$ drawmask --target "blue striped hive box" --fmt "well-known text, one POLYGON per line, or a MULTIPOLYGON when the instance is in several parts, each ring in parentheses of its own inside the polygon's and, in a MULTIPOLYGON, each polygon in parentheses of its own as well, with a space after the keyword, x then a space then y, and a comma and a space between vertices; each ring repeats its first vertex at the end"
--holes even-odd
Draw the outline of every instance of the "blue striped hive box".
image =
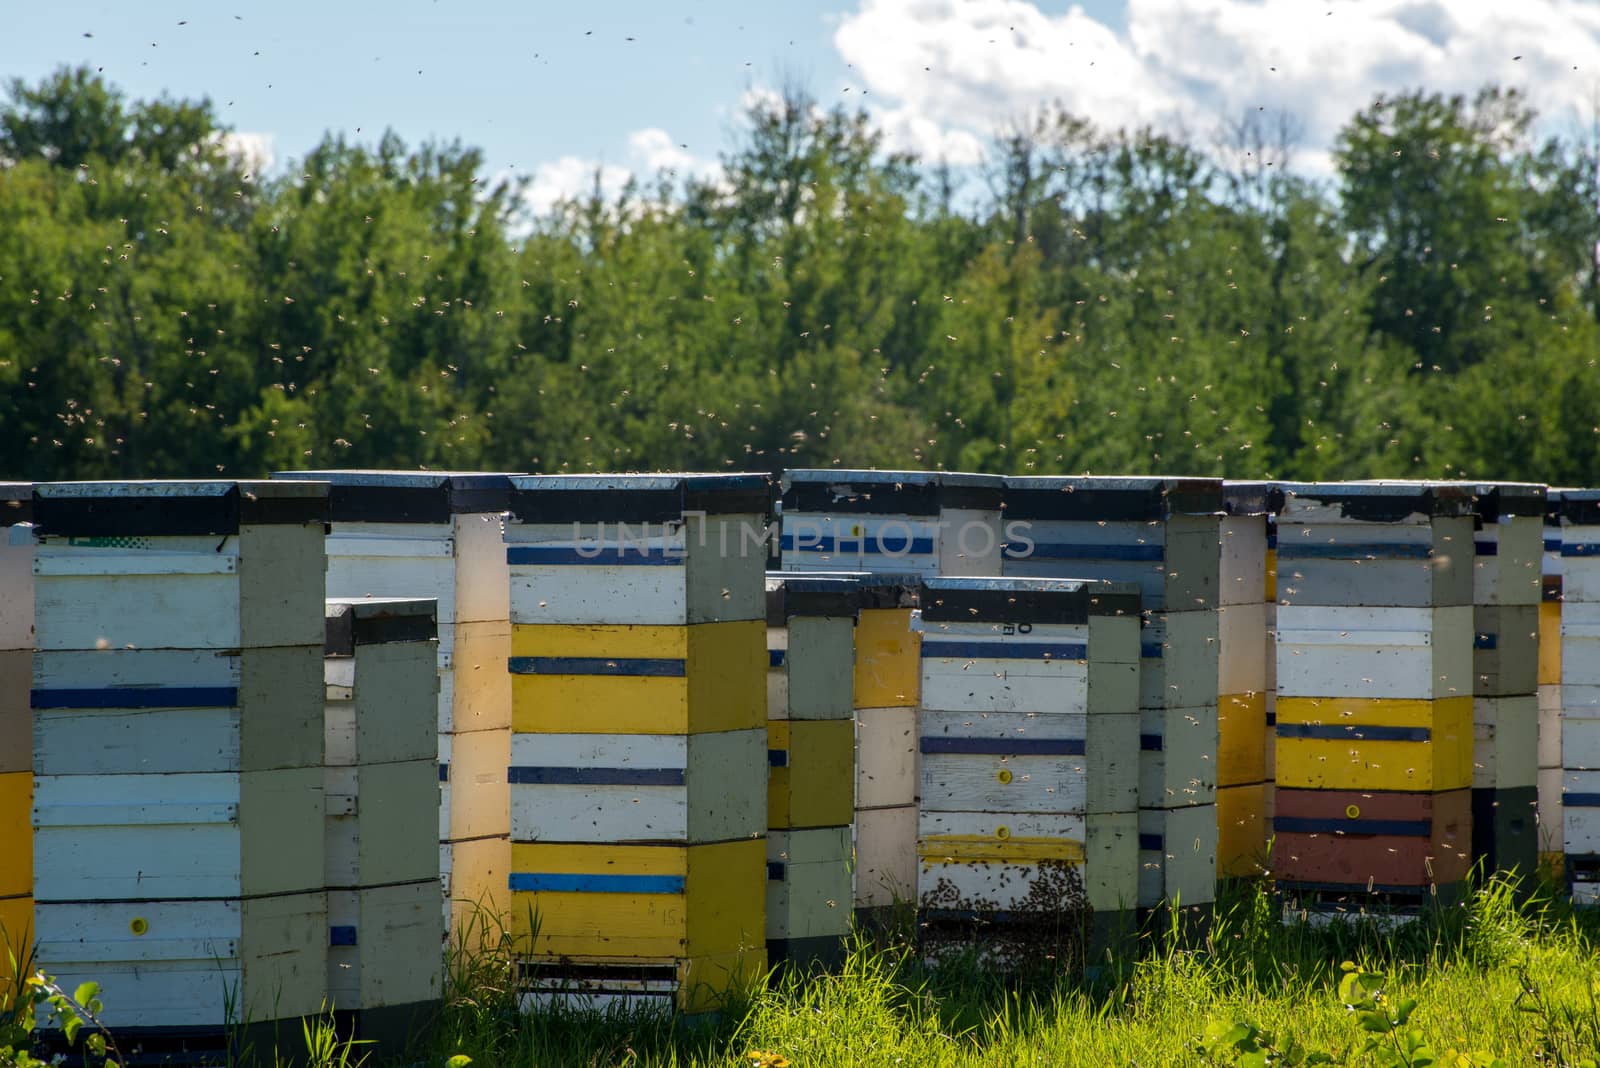
POLYGON ((100 981, 110 1026, 131 1039, 176 1027, 220 1032, 228 1010, 260 1021, 317 1013, 326 999, 328 930, 324 872, 322 539, 327 507, 326 485, 293 482, 63 483, 36 487, 35 625, 39 649, 33 667, 35 884, 39 964, 65 984, 100 981))
POLYGON ((441 999, 444 923, 436 838, 431 834, 437 801, 437 623, 432 599, 362 598, 327 601, 325 659, 325 865, 329 920, 328 993, 335 1012, 351 1014, 359 1037, 394 1049, 419 1034, 441 999))
POLYGON ((1134 907, 1137 892, 1138 720, 1138 595, 1133 584, 1025 579, 931 579, 922 586, 920 615, 923 707, 919 735, 921 765, 918 821, 919 903, 925 927, 959 931, 972 923, 993 924, 1026 940, 1100 914, 1102 921, 1134 907))
POLYGON ((1436 892, 1451 897, 1468 865, 1471 839, 1470 788, 1473 779, 1474 595, 1478 487, 1459 483, 1357 482, 1330 484, 1287 484, 1278 526, 1278 605, 1276 643, 1275 827, 1289 848, 1278 849, 1273 862, 1280 879, 1332 910, 1381 892, 1408 908, 1425 903, 1436 892), (1361 811, 1362 849, 1330 850, 1315 839, 1296 837, 1305 812, 1361 811), (1432 843, 1419 854, 1415 836, 1368 819, 1375 810, 1430 811, 1433 800, 1451 817, 1421 837, 1432 843), (1424 863, 1390 863, 1397 851, 1424 863))
POLYGON ((998 476, 951 472, 798 469, 785 472, 782 486, 781 567, 786 571, 909 573, 924 577, 941 574, 999 575, 1005 538, 1001 517, 1003 479, 998 476))
POLYGON ((1216 799, 1219 749, 1219 607, 1221 603, 1221 525, 1225 512, 1222 481, 1216 479, 1081 477, 1008 477, 1005 508, 1006 526, 1015 536, 1008 541, 1004 571, 1007 576, 1071 577, 1137 583, 1144 616, 1139 677, 1141 718, 1140 905, 1147 908, 1177 899, 1199 907, 1214 900, 1216 874, 1200 872, 1206 863, 1215 868, 1218 842, 1216 799))
POLYGON ((543 994, 642 996, 651 989, 693 1012, 707 1007, 764 968, 768 749, 766 694, 765 520, 770 501, 767 479, 752 475, 515 477, 504 541, 511 580, 513 733, 510 765, 512 862, 508 880, 517 930, 533 938, 530 981, 543 994), (640 988, 641 968, 655 978, 640 988))

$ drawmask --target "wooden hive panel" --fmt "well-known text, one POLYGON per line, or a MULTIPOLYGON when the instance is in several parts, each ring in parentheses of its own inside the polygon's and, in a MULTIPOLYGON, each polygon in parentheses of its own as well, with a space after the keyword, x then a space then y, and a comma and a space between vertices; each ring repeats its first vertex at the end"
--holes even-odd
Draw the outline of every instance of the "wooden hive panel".
POLYGON ((329 949, 328 954, 328 993, 336 1010, 409 1009, 418 1016, 437 1006, 442 994, 443 969, 431 964, 440 958, 444 931, 440 914, 438 881, 426 881, 328 892, 329 949))
POLYGON ((1561 679, 1561 604, 1558 593, 1557 599, 1542 602, 1539 607, 1539 627, 1537 681, 1540 686, 1559 686, 1561 679))
POLYGON ((854 726, 849 720, 773 720, 768 723, 767 827, 774 829, 834 827, 849 826, 854 808, 854 726))
POLYGON ((1486 872, 1518 872, 1527 877, 1535 876, 1538 860, 1537 786, 1500 789, 1474 789, 1472 796, 1472 851, 1474 858, 1482 863, 1486 872))
POLYGON ((1220 588, 1220 527, 1218 518, 1182 516, 1163 521, 1036 520, 1012 519, 1007 526, 1016 533, 1008 549, 1003 571, 1007 577, 1070 578, 1136 583, 1143 607, 1155 611, 1193 611, 1217 608, 1220 588))
POLYGON ((916 798, 918 770, 918 751, 917 710, 912 708, 859 709, 856 736, 856 809, 891 807, 913 804, 916 798))
POLYGON ((479 731, 510 731, 511 725, 512 689, 510 676, 505 669, 511 653, 511 625, 505 621, 459 623, 454 626, 454 647, 441 675, 441 731, 464 733, 479 731))
POLYGON ((1270 748, 1267 727, 1267 694, 1263 692, 1229 694, 1218 698, 1218 730, 1216 780, 1218 787, 1258 784, 1267 779, 1267 753, 1270 748))
POLYGON ((512 841, 595 843, 666 842, 703 843, 759 837, 766 828, 767 735, 764 729, 681 735, 563 734, 513 734, 510 778, 512 841))
POLYGON ((37 910, 39 965, 66 987, 97 981, 106 1006, 101 1020, 121 1038, 135 1038, 147 1028, 218 1028, 241 1019, 259 1022, 313 1015, 322 1010, 327 990, 328 918, 326 893, 319 892, 240 900, 41 903, 37 910))
POLYGON ((1217 613, 1218 633, 1218 689, 1220 694, 1247 694, 1266 691, 1268 678, 1267 653, 1267 613, 1265 603, 1259 603, 1223 606, 1217 613))
POLYGON ((768 628, 769 688, 768 719, 822 720, 850 720, 853 709, 853 669, 855 661, 854 619, 850 617, 790 617, 786 628, 768 628))
POLYGON ((1427 524, 1280 522, 1276 554, 1279 601, 1289 605, 1432 607, 1472 604, 1473 558, 1472 521, 1467 518, 1447 518, 1427 524))
POLYGON ((1473 702, 1474 733, 1473 754, 1474 767, 1473 788, 1498 790, 1536 787, 1539 762, 1539 711, 1537 695, 1527 694, 1513 697, 1475 698, 1473 702))
POLYGON ((917 810, 914 804, 857 810, 854 824, 855 846, 854 887, 855 906, 859 910, 885 910, 897 904, 915 901, 917 882, 917 810))
POLYGON ((702 845, 604 845, 514 842, 509 886, 513 896, 512 918, 517 935, 530 938, 535 957, 661 960, 717 956, 765 945, 766 844, 761 838, 702 845), (526 928, 530 908, 538 923, 537 934, 526 928))
POLYGON ((1501 606, 1532 606, 1540 602, 1544 528, 1542 515, 1520 516, 1507 515, 1484 521, 1474 535, 1475 550, 1473 600, 1475 604, 1501 606))
POLYGON ((1561 684, 1563 707, 1569 710, 1600 709, 1600 602, 1580 602, 1569 600, 1563 603, 1561 628, 1562 642, 1562 675, 1561 684))
POLYGON ((1211 611, 1147 612, 1141 634, 1141 657, 1139 670, 1140 708, 1195 708, 1214 703, 1219 691, 1219 666, 1218 613, 1211 611))
POLYGON ((1473 775, 1473 705, 1470 696, 1437 700, 1360 698, 1278 698, 1276 740, 1276 783, 1296 789, 1445 791, 1470 787, 1473 775))
POLYGON ((1216 705, 1195 708, 1140 708, 1140 745, 1139 806, 1143 809, 1162 809, 1214 804, 1218 778, 1218 734, 1216 705))
POLYGON ((767 946, 769 960, 836 964, 842 957, 853 914, 851 829, 847 826, 772 832, 767 839, 767 946))
POLYGON ((1561 529, 1561 562, 1563 599, 1567 603, 1600 601, 1600 524, 1572 522, 1564 519, 1561 529))
POLYGON ((1469 790, 1429 793, 1290 789, 1279 784, 1275 792, 1274 863, 1280 880, 1301 885, 1413 889, 1457 883, 1465 877, 1471 861, 1471 799, 1469 790))
POLYGON ((1539 626, 1537 605, 1475 606, 1474 611, 1474 688, 1476 696, 1489 697, 1528 695, 1535 693, 1538 683, 1539 626))
POLYGON ((1472 609, 1468 606, 1441 608, 1380 608, 1360 606, 1284 605, 1279 611, 1276 639, 1277 691, 1280 711, 1285 698, 1326 697, 1430 699, 1472 695, 1472 609))
POLYGON ((585 624, 680 625, 764 618, 764 548, 750 536, 764 530, 762 517, 753 515, 691 517, 678 524, 631 528, 624 532, 602 524, 556 525, 509 522, 504 531, 510 586, 510 616, 515 624, 585 624))
POLYGON ((269 527, 247 527, 218 550, 215 538, 148 538, 143 542, 160 548, 123 549, 111 547, 89 550, 62 544, 60 538, 42 538, 35 564, 39 648, 43 650, 238 648, 284 647, 321 644, 320 623, 312 606, 321 601, 321 528, 277 525, 269 527))
POLYGON ((1563 772, 1561 783, 1564 836, 1564 851, 1569 858, 1578 856, 1591 857, 1600 855, 1600 769, 1593 770, 1576 768, 1569 765, 1563 772))
POLYGON ((1266 804, 1266 785, 1260 782, 1221 788, 1217 791, 1216 809, 1218 826, 1217 873, 1220 877, 1258 877, 1267 870, 1267 843, 1270 835, 1266 804))
POLYGON ((782 518, 782 567, 789 571, 860 571, 879 573, 938 575, 940 558, 939 519, 908 515, 800 514, 785 513, 782 518))
MULTIPOLYGON (((32 807, 33 777, 29 770, 0 774, 0 857, 6 858, 5 864, 0 866, 0 902, 14 902, 31 897, 33 886, 33 847, 30 814, 32 807)), ((12 905, 13 913, 7 916, 9 933, 13 939, 20 934, 19 926, 23 905, 12 905)))
POLYGON ((853 679, 855 709, 916 706, 920 699, 920 652, 921 634, 911 630, 911 608, 868 608, 861 611, 858 617, 856 635, 856 663, 853 679))
POLYGON ((1164 902, 1184 907, 1205 905, 1215 900, 1219 841, 1218 815, 1214 803, 1178 808, 1141 808, 1138 814, 1138 846, 1139 850, 1138 903, 1141 908, 1154 907, 1164 902))
POLYGON ((1267 572, 1264 564, 1268 550, 1268 517, 1264 514, 1230 515, 1221 520, 1219 528, 1219 607, 1246 606, 1264 603, 1267 599, 1267 572))
POLYGON ((940 573, 940 475, 927 472, 844 471, 791 470, 785 473, 782 486, 781 565, 784 571, 856 571, 930 576, 940 573))
POLYGON ((940 502, 937 574, 948 576, 998 576, 1002 573, 1004 548, 1008 539, 1002 511, 1004 479, 1000 476, 960 473, 942 473, 940 477, 940 502))
POLYGON ((767 722, 765 625, 757 619, 690 626, 625 625, 513 625, 511 660, 514 731, 520 733, 569 732, 579 724, 588 732, 679 734, 759 728, 767 722))

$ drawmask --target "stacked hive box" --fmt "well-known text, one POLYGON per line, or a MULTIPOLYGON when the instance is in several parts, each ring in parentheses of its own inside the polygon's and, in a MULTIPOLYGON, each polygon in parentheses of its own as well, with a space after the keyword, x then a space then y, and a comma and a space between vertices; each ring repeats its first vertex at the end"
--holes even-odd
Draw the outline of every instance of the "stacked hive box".
POLYGON ((1576 903, 1593 906, 1600 898, 1600 490, 1563 489, 1559 507, 1563 577, 1561 669, 1564 856, 1566 874, 1576 903))
POLYGON ((920 685, 920 635, 910 627, 920 579, 912 574, 856 574, 858 606, 853 677, 853 701, 856 739, 853 897, 858 918, 869 921, 887 920, 897 902, 913 902, 917 881, 917 728, 920 685))
POLYGON ((1550 489, 1547 496, 1545 517, 1541 599, 1539 614, 1538 700, 1539 706, 1538 745, 1538 809, 1540 862, 1547 870, 1560 871, 1562 862, 1564 841, 1562 805, 1561 699, 1561 629, 1562 569, 1560 515, 1561 489, 1550 489))
POLYGON ((1474 609, 1474 712, 1472 822, 1472 855, 1483 862, 1486 873, 1512 870, 1531 877, 1537 864, 1538 695, 1537 682, 1541 565, 1546 488, 1540 484, 1490 483, 1471 486, 1475 496, 1473 605, 1474 609))
POLYGON ((326 871, 329 925, 328 995, 334 1010, 353 1017, 353 1035, 397 1050, 420 1033, 441 999, 444 923, 441 915, 437 841, 430 829, 437 824, 437 665, 435 604, 432 600, 330 599, 326 606, 325 729, 326 871))
POLYGON ((8 947, 24 960, 33 935, 31 806, 32 802, 32 751, 28 697, 33 641, 31 485, 0 482, 0 960, 8 947))
POLYGON ((1215 897, 1218 831, 1216 800, 1218 733, 1218 612, 1222 484, 1218 479, 1008 478, 1005 517, 1013 536, 1007 548, 1006 575, 1024 577, 1076 577, 1138 583, 1143 611, 1141 676, 1140 908, 1176 902, 1185 906, 1209 904, 1215 897))
POLYGON ((788 571, 854 571, 912 573, 924 577, 943 574, 999 575, 1004 541, 1000 512, 1004 480, 998 476, 961 473, 811 470, 793 470, 784 474, 781 508, 782 569, 788 571))
POLYGON ((852 676, 857 583, 848 576, 773 574, 767 578, 768 721, 767 954, 772 963, 836 965, 842 957, 852 915, 852 830, 855 772, 852 676))
POLYGON ((1103 931, 1136 905, 1138 874, 1139 596, 1133 584, 1052 580, 967 578, 926 580, 921 591, 922 722, 920 727, 919 902, 925 939, 935 942, 980 920, 997 925, 983 934, 985 943, 1019 942, 1013 949, 1032 955, 1082 951, 1086 912, 1103 931))
POLYGON ((1472 756, 1473 500, 1467 487, 1416 482, 1287 486, 1277 534, 1278 590, 1275 828, 1274 865, 1280 884, 1310 909, 1356 895, 1382 895, 1367 899, 1409 908, 1458 890, 1470 861, 1472 756))
POLYGON ((530 980, 541 993, 675 997, 688 1012, 714 1007, 731 986, 762 972, 765 956, 767 741, 764 564, 769 482, 755 475, 516 476, 505 534, 511 577, 513 721, 511 783, 513 921, 525 936, 530 913, 536 924, 530 980))
POLYGON ((504 773, 510 762, 511 680, 502 667, 510 654, 509 579, 502 542, 503 515, 509 495, 509 477, 503 474, 360 471, 312 471, 278 476, 329 481, 332 524, 326 543, 328 560, 327 597, 432 597, 438 605, 437 777, 439 798, 438 862, 447 900, 444 906, 464 925, 479 907, 501 915, 509 906, 505 888, 510 862, 509 792, 504 773))
POLYGON ((32 697, 35 751, 35 887, 39 966, 67 986, 98 980, 107 1008, 102 1018, 124 1043, 149 1029, 219 1030, 229 1020, 256 1023, 317 1013, 326 999, 329 932, 324 872, 323 583, 327 486, 293 482, 127 482, 40 485, 34 494, 36 639, 32 697))
POLYGON ((1260 482, 1226 482, 1223 490, 1226 515, 1221 522, 1219 617, 1219 663, 1217 799, 1219 877, 1257 876, 1264 871, 1268 838, 1269 752, 1269 700, 1272 672, 1268 579, 1269 538, 1274 532, 1283 492, 1276 485, 1260 482))

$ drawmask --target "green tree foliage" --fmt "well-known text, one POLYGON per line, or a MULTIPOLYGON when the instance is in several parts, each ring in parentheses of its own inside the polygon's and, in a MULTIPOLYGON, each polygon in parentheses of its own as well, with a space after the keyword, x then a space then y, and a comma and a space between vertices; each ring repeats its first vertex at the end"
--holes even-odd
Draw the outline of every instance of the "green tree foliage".
POLYGON ((0 110, 0 461, 8 478, 234 475, 310 465, 542 470, 767 469, 804 465, 967 468, 1019 473, 1160 472, 1323 479, 1383 476, 1519 478, 1592 484, 1600 474, 1600 138, 1536 136, 1536 117, 1518 94, 1489 88, 1469 99, 1414 91, 1380 99, 1353 117, 1336 140, 1332 183, 1308 182, 1281 166, 1294 141, 1291 120, 1250 116, 1210 147, 1148 130, 1107 130, 1051 107, 999 133, 978 181, 888 150, 868 117, 792 92, 750 108, 715 177, 638 176, 616 197, 593 192, 530 218, 519 182, 490 180, 478 151, 456 144, 353 143, 337 133, 273 178, 249 173, 208 101, 131 101, 88 69, 68 69, 32 86, 12 81, 0 110))

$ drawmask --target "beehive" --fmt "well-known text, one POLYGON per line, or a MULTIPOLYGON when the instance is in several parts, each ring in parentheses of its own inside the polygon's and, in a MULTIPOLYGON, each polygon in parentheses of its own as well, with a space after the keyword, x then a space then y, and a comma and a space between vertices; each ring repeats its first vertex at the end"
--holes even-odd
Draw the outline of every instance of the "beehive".
POLYGON ((918 822, 918 901, 924 938, 933 940, 979 923, 994 925, 981 938, 1019 941, 1039 954, 1087 951, 1088 919, 1105 931, 1136 907, 1138 876, 1139 599, 1134 584, 1054 580, 956 578, 924 580, 920 595, 922 690, 918 822))
POLYGON ((1339 907, 1353 898, 1415 907, 1435 895, 1456 893, 1469 866, 1471 837, 1473 625, 1473 494, 1467 486, 1399 482, 1286 485, 1277 546, 1275 869, 1281 886, 1307 908, 1339 907))
POLYGON ((509 904, 505 885, 510 863, 509 790, 504 773, 510 762, 511 677, 501 668, 510 655, 509 578, 501 532, 511 484, 504 473, 349 471, 284 472, 276 476, 329 481, 332 523, 326 541, 328 560, 326 595, 331 598, 381 597, 432 598, 438 606, 436 754, 439 804, 438 861, 448 911, 464 926, 472 924, 480 908, 503 919, 509 904))
POLYGON ((1486 872, 1514 871, 1531 877, 1537 866, 1538 684, 1539 622, 1546 486, 1526 483, 1469 483, 1474 495, 1474 712, 1472 822, 1473 857, 1482 859, 1486 872))
POLYGON ((856 575, 858 605, 852 685, 856 737, 853 896, 858 919, 877 924, 891 918, 897 905, 911 906, 916 897, 917 857, 918 706, 920 690, 920 636, 911 626, 920 580, 912 574, 864 573, 856 575))
POLYGON ((1563 489, 1559 506, 1562 566, 1561 667, 1564 865, 1575 903, 1591 905, 1600 899, 1600 490, 1563 489))
POLYGON ((1540 863, 1548 870, 1561 870, 1564 839, 1562 804, 1561 697, 1561 637, 1562 569, 1560 515, 1561 489, 1550 489, 1546 503, 1539 617, 1538 697, 1539 707, 1538 746, 1538 812, 1540 863))
POLYGON ((1139 586, 1144 621, 1141 652, 1140 908, 1171 902, 1203 907, 1215 899, 1218 835, 1216 800, 1218 736, 1221 481, 1212 479, 1027 477, 1007 479, 1005 515, 1009 536, 1005 565, 1006 576, 1080 578, 1133 582, 1139 586))
POLYGON ((855 753, 852 674, 855 657, 856 582, 852 576, 775 573, 767 576, 767 754, 769 769, 767 804, 767 954, 771 963, 836 966, 842 959, 852 917, 852 831, 854 811, 855 753))
POLYGON ((1000 514, 1004 480, 998 476, 965 473, 802 469, 784 472, 782 502, 782 569, 788 571, 855 571, 909 573, 924 576, 944 574, 999 575, 1005 536, 1000 514))
POLYGON ((534 936, 530 980, 538 996, 649 997, 671 994, 687 1012, 714 1008, 730 988, 762 972, 765 960, 767 738, 764 564, 769 483, 758 475, 515 476, 504 540, 511 581, 513 728, 510 771, 513 921, 522 936, 534 936))
POLYGON ((187 1030, 217 1032, 229 1020, 258 1022, 317 1014, 326 999, 329 931, 324 873, 323 582, 327 486, 300 482, 128 482, 44 484, 34 490, 36 655, 33 666, 35 885, 39 966, 66 986, 99 981, 107 1008, 102 1019, 123 1041, 187 1030))
POLYGON ((24 960, 33 936, 31 805, 33 788, 32 751, 28 696, 33 643, 32 508, 30 483, 0 483, 0 955, 8 947, 24 960))
POLYGON ((1267 564, 1282 498, 1281 488, 1267 482, 1225 482, 1224 488, 1225 515, 1221 522, 1220 549, 1217 805, 1219 877, 1256 876, 1267 870, 1271 737, 1273 657, 1269 621, 1276 618, 1275 605, 1270 605, 1267 564))
POLYGON ((330 599, 326 604, 325 655, 325 868, 329 917, 328 993, 332 1009, 353 1019, 352 1035, 396 1051, 422 1035, 441 1000, 445 925, 441 909, 437 840, 431 830, 437 823, 437 629, 434 600, 330 599))

